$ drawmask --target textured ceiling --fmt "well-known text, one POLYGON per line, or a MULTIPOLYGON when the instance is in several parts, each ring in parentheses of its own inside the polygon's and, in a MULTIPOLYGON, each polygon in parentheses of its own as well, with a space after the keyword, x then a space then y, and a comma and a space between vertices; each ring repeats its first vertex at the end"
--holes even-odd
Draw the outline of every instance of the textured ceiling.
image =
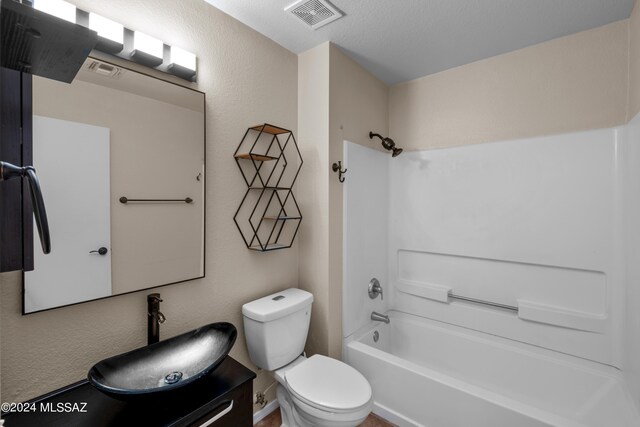
POLYGON ((345 13, 344 17, 314 31, 283 10, 295 0, 205 0, 295 53, 300 53, 327 41, 333 42, 373 74, 389 84, 405 81, 563 36, 600 26, 629 17, 635 0, 332 0, 332 4, 345 13))

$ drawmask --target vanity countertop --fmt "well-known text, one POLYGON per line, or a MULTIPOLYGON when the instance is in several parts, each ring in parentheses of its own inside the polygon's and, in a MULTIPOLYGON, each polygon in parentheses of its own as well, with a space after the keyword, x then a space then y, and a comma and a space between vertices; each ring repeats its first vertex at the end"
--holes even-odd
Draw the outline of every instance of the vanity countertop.
POLYGON ((5 422, 5 427, 33 427, 37 426, 58 427, 103 427, 143 425, 147 427, 179 427, 192 425, 197 422, 199 426, 209 416, 215 416, 214 411, 224 412, 233 393, 234 413, 229 413, 228 422, 222 420, 214 425, 245 425, 244 418, 251 426, 252 413, 251 409, 252 395, 251 382, 257 375, 228 355, 223 362, 209 375, 192 386, 188 386, 184 393, 176 393, 172 399, 151 405, 116 400, 101 393, 84 380, 26 402, 35 410, 28 412, 3 413, 2 418, 5 422), (248 383, 249 387, 242 387, 248 383))

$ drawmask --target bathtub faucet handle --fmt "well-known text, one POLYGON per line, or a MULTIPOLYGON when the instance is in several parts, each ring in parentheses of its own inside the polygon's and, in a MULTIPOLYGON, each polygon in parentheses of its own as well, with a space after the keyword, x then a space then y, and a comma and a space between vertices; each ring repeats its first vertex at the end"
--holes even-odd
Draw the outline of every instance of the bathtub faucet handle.
POLYGON ((382 301, 383 299, 383 290, 381 285, 377 278, 372 278, 369 284, 368 289, 368 294, 371 299, 375 299, 379 294, 380 296, 382 301))

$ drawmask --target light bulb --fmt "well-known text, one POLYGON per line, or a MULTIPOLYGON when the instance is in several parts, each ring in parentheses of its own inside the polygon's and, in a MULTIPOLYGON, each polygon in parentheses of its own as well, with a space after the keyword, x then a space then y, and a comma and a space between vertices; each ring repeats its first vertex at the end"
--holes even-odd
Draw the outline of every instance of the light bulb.
POLYGON ((180 48, 175 46, 171 46, 171 50, 170 63, 181 66, 190 70, 196 71, 196 55, 192 53, 180 48))
POLYGON ((34 3, 34 8, 41 11, 65 20, 72 23, 76 24, 76 7, 73 5, 63 0, 36 0, 34 3))
POLYGON ((99 36, 117 43, 123 44, 124 34, 124 29, 123 25, 97 14, 91 12, 89 15, 89 28, 97 32, 99 36))
POLYGON ((163 43, 161 40, 157 39, 139 31, 135 31, 134 36, 134 49, 156 58, 163 59, 163 43))

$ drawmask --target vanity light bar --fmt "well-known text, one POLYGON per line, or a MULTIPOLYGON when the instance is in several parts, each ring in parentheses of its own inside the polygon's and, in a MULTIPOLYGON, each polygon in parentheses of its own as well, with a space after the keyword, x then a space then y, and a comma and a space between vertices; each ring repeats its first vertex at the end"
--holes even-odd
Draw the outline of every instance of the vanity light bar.
POLYGON ((76 7, 73 5, 63 0, 35 0, 33 7, 38 10, 65 20, 72 23, 76 24, 76 7))
POLYGON ((161 40, 139 31, 133 31, 114 21, 92 12, 86 12, 63 0, 34 0, 34 8, 68 21, 90 28, 98 33, 99 39, 95 49, 122 59, 132 61, 184 79, 192 82, 197 80, 197 58, 195 54, 174 46, 167 45, 161 40))

